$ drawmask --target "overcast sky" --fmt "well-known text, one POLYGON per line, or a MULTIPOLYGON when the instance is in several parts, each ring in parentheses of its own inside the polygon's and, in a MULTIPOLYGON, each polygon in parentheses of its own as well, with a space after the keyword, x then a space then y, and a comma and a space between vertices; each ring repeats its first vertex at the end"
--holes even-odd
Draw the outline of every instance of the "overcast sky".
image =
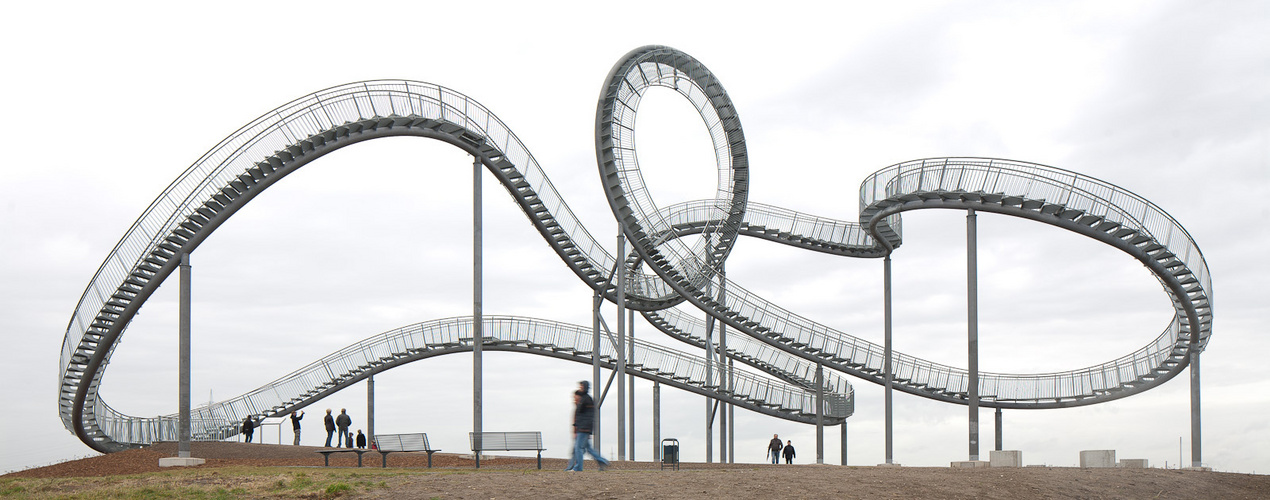
MULTIPOLYGON (((600 188, 593 149, 595 102, 608 69, 627 51, 647 43, 673 46, 697 57, 719 77, 739 110, 751 157, 751 200, 827 217, 856 220, 859 183, 872 172, 900 161, 937 156, 987 156, 1048 164, 1111 182, 1155 202, 1183 225, 1200 245, 1213 275, 1214 329, 1203 363, 1203 463, 1220 471, 1270 472, 1270 373, 1266 369, 1270 231, 1270 4, 1263 2, 1088 2, 782 3, 760 9, 672 2, 601 7, 585 2, 547 7, 537 2, 439 4, 330 2, 177 4, 18 3, 0 19, 6 74, 0 192, 0 342, 8 352, 0 366, 0 472, 96 454, 63 428, 57 412, 58 357, 66 326, 85 286, 118 239, 156 196, 207 149, 259 115, 308 92, 357 80, 396 78, 433 82, 469 95, 493 111, 523 140, 579 217, 601 241, 615 241, 616 227, 600 188)), ((194 400, 235 397, 364 337, 410 323, 471 313, 471 159, 454 148, 425 139, 397 138, 357 144, 312 163, 255 199, 194 252, 194 400)), ((1133 258, 1073 233, 995 214, 979 214, 981 371, 1029 373, 1068 370, 1114 359, 1149 343, 1166 326, 1173 311, 1157 281, 1133 258)), ((1153 466, 1190 464, 1190 410, 1186 375, 1160 387, 1120 401, 1073 409, 1004 412, 1004 448, 1022 451, 1024 464, 1077 465, 1080 450, 1115 449, 1119 458, 1147 458, 1153 466)), ((906 212, 903 245, 894 256, 895 345, 902 352, 953 366, 966 366, 964 211, 906 212)), ((784 308, 879 344, 882 338, 881 261, 831 257, 743 238, 728 262, 729 278, 784 308)), ((591 293, 554 254, 492 177, 485 173, 485 312, 589 324, 591 293)), ((465 452, 471 423, 471 355, 454 355, 411 364, 376 377, 377 431, 426 433, 445 452, 465 452)), ((544 431, 550 457, 567 451, 572 385, 590 374, 590 366, 523 354, 488 353, 484 363, 484 429, 544 431)), ((103 379, 102 399, 124 414, 151 416, 176 412, 176 279, 164 284, 129 327, 103 379)), ((658 205, 711 196, 715 186, 708 136, 689 104, 669 92, 648 97, 638 123, 642 167, 658 205)), ((967 458, 967 409, 896 393, 894 461, 905 465, 940 466, 967 458)), ((800 464, 815 461, 815 428, 737 410, 737 461, 758 462, 772 432, 795 442, 800 464)), ((848 421, 850 465, 884 462, 882 389, 856 380, 856 414, 848 421)), ((661 436, 679 438, 685 461, 704 461, 704 398, 665 389, 661 436)), ((320 410, 348 408, 357 428, 365 428, 366 390, 361 383, 310 407, 303 444, 321 444, 320 410)), ((636 459, 651 457, 651 385, 637 382, 636 459)), ((993 447, 992 411, 981 413, 982 456, 993 447)), ((839 463, 839 430, 826 430, 826 463, 839 463)), ((639 320, 636 336, 680 348, 639 320)), ((609 433, 601 451, 614 456, 616 444, 609 433)))

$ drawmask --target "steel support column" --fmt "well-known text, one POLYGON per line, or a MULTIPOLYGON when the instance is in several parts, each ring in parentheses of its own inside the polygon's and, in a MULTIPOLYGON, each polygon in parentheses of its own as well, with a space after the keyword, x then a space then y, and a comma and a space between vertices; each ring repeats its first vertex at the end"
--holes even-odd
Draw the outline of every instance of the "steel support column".
POLYGON ((816 464, 824 464, 824 423, 823 419, 824 407, 824 383, 823 364, 818 362, 817 364, 815 380, 816 386, 816 464))
POLYGON ((601 308, 603 300, 600 290, 595 290, 593 300, 593 321, 592 380, 591 385, 592 397, 596 405, 592 436, 593 445, 597 450, 601 449, 601 408, 600 393, 601 369, 600 361, 601 345, 601 308))
POLYGON ((374 424, 375 418, 375 402, 374 383, 373 374, 367 377, 367 433, 368 441, 373 441, 375 433, 374 432, 375 428, 374 424))
POLYGON ((848 465, 848 445, 847 422, 845 418, 841 425, 841 447, 840 451, 841 455, 841 465, 844 466, 848 465))
POLYGON ((995 450, 999 451, 1003 451, 1003 420, 1002 409, 999 407, 995 409, 995 450))
POLYGON ((967 215, 967 264, 968 350, 968 365, 969 377, 967 390, 969 421, 969 461, 979 461, 979 403, 978 384, 979 380, 978 365, 978 315, 977 250, 977 231, 975 210, 970 209, 967 215))
MULTIPOLYGON (((636 425, 635 404, 635 378, 633 374, 628 372, 627 380, 628 386, 627 411, 628 409, 628 439, 629 459, 635 461, 635 443, 636 439, 635 432, 636 425)), ((627 358, 628 363, 633 362, 635 357, 634 350, 635 343, 634 336, 634 310, 628 309, 627 314, 627 358)))
POLYGON ((1197 341, 1198 334, 1193 331, 1196 327, 1192 326, 1192 335, 1190 355, 1190 404, 1192 447, 1191 454, 1192 467, 1202 467, 1202 454, 1200 380, 1200 352, 1197 341))
MULTIPOLYGON (((473 169, 473 317, 472 332, 473 354, 473 431, 479 441, 483 426, 483 366, 482 361, 483 327, 482 294, 483 272, 482 238, 483 224, 482 201, 482 164, 479 158, 474 158, 473 169)), ((474 451, 475 459, 479 467, 479 452, 474 451)), ((479 442, 475 445, 480 446, 479 442)))
POLYGON ((188 253, 182 253, 180 257, 179 273, 180 277, 179 292, 179 342, 178 350, 179 364, 179 405, 178 428, 178 458, 190 458, 191 442, 191 303, 191 272, 190 257, 188 253))
POLYGON ((615 376, 617 380, 617 428, 618 460, 626 460, 626 444, 625 440, 626 426, 626 354, 625 323, 626 317, 625 300, 626 269, 624 263, 626 252, 626 242, 624 234, 620 230, 617 239, 617 274, 616 278, 617 294, 617 310, 616 317, 617 321, 616 370, 615 376))
MULTIPOLYGON (((718 361, 719 375, 719 387, 729 393, 731 389, 727 363, 729 358, 727 354, 727 328, 725 323, 719 322, 719 357, 718 361)), ((720 431, 719 438, 720 446, 719 463, 728 463, 729 447, 728 438, 731 421, 729 413, 730 404, 720 401, 720 431)), ((725 303, 725 276, 722 269, 722 264, 720 264, 719 287, 717 299, 720 303, 725 303)))
POLYGON ((652 414, 653 422, 652 429, 654 454, 653 452, 654 461, 661 462, 662 456, 660 433, 660 386, 659 382, 654 381, 652 393, 652 414))
POLYGON ((893 425, 892 404, 893 390, 892 357, 892 307, 891 259, 889 251, 884 258, 884 358, 883 362, 884 384, 884 414, 885 464, 893 464, 893 425))

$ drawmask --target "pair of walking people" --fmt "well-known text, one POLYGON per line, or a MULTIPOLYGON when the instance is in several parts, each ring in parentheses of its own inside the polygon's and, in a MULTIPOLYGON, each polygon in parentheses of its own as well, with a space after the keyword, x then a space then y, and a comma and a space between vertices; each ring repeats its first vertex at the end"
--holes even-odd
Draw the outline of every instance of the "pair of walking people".
POLYGON ((786 464, 792 464, 792 460, 795 456, 795 450, 792 444, 792 440, 786 441, 786 444, 783 445, 777 434, 774 434, 772 439, 769 443, 768 450, 768 454, 773 464, 779 464, 781 456, 784 456, 786 464))

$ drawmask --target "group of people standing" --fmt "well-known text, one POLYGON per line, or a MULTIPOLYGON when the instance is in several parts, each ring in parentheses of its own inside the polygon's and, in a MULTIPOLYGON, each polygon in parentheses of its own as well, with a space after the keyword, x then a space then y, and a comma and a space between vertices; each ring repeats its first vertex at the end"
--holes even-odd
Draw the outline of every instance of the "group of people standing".
POLYGON ((783 445, 777 434, 774 434, 772 439, 769 443, 768 450, 768 454, 772 460, 772 464, 779 464, 782 454, 786 464, 792 464, 792 460, 795 456, 795 450, 792 444, 792 440, 789 440, 783 445))
MULTIPOLYGON (((341 409, 341 412, 338 417, 332 417, 332 409, 327 409, 324 419, 324 424, 327 435, 325 445, 327 447, 331 447, 332 436, 336 436, 336 448, 342 447, 353 448, 366 448, 367 443, 366 438, 360 429, 358 429, 356 439, 348 429, 352 422, 345 409, 341 409), (335 434, 338 428, 338 435, 335 434)), ((298 422, 296 428, 298 443, 298 422)))
MULTIPOLYGON (((327 434, 325 446, 331 447, 332 438, 336 437, 336 447, 359 448, 367 448, 367 438, 359 428, 355 438, 349 430, 352 422, 346 410, 342 409, 338 417, 332 417, 332 409, 327 409, 324 419, 324 424, 327 434)), ((248 415, 243 421, 240 429, 245 438, 245 442, 249 443, 253 440, 254 429, 260 425, 262 418, 254 418, 248 415)), ((301 421, 304 416, 304 411, 295 411, 289 416, 293 426, 294 438, 293 445, 299 446, 301 435, 301 421)))

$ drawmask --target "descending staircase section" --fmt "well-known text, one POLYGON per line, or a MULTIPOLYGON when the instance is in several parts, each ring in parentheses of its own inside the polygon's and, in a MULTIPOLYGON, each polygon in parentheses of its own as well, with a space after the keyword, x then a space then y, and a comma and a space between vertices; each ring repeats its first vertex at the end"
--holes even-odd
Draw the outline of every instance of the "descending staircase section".
MULTIPOLYGON (((472 351, 473 342, 471 316, 417 323, 372 336, 315 361, 287 375, 240 396, 191 410, 191 435, 193 440, 220 440, 236 436, 244 417, 281 417, 377 373, 408 363, 442 355, 472 351)), ((628 370, 632 375, 721 400, 757 412, 797 422, 814 423, 816 394, 809 381, 786 377, 794 383, 785 383, 744 371, 734 373, 734 384, 729 388, 707 380, 705 363, 700 356, 692 356, 636 339, 628 370)), ((591 364, 593 348, 592 330, 581 326, 524 317, 484 317, 482 350, 524 352, 591 364)), ((138 446, 175 438, 177 414, 150 418, 127 417, 99 404, 103 413, 98 419, 120 446, 138 446)), ((838 424, 851 415, 852 387, 839 378, 828 384, 824 412, 828 425, 838 424)), ((601 341, 600 366, 615 369, 616 353, 609 340, 601 341)))
MULTIPOLYGON (((1050 408, 1097 403, 1140 392, 1160 384, 1179 373, 1189 363, 1188 353, 1202 351, 1211 330, 1211 283, 1203 257, 1187 232, 1162 210, 1127 190, 1084 176, 1046 166, 993 159, 946 159, 920 160, 889 167, 870 176, 861 187, 859 226, 821 221, 800 226, 788 220, 769 234, 766 222, 747 222, 746 187, 735 181, 749 179, 743 139, 735 119, 735 111, 716 79, 697 61, 669 47, 651 46, 634 50, 611 71, 598 105, 596 146, 600 177, 614 214, 639 258, 693 305, 717 319, 782 351, 883 385, 884 348, 800 316, 768 302, 734 282, 720 279, 720 264, 727 251, 709 243, 731 241, 745 228, 753 234, 757 225, 768 239, 838 253, 873 257, 887 255, 900 244, 899 212, 927 208, 979 209, 1032 219, 1101 240, 1138 258, 1156 275, 1175 306, 1176 316, 1157 338, 1139 350, 1106 363, 1064 372, 1043 374, 981 374, 978 389, 983 407, 1050 408), (634 116, 643 92, 657 86, 672 88, 692 101, 709 128, 719 154, 720 186, 715 200, 659 210, 643 183, 634 151, 634 116), (850 240, 857 248, 842 244, 864 227, 873 236, 874 249, 860 249, 869 239, 850 240), (705 245, 682 236, 701 232, 705 245), (728 290, 722 297, 710 291, 717 287, 728 290), (844 236, 826 238, 821 235, 839 232, 844 236)), ((968 371, 896 353, 892 355, 895 387, 910 393, 953 403, 968 403, 968 371)))
MULTIPOLYGON (((798 357, 792 357, 746 335, 727 335, 726 344, 726 359, 736 360, 795 385, 816 391, 815 385, 817 365, 798 357)), ((674 307, 665 310, 644 312, 643 316, 660 331, 676 339, 704 350, 713 343, 717 352, 724 342, 720 335, 707 342, 707 325, 702 321, 674 307)), ((830 371, 823 371, 823 381, 829 406, 841 405, 838 411, 851 414, 854 410, 853 390, 847 380, 830 371)))

